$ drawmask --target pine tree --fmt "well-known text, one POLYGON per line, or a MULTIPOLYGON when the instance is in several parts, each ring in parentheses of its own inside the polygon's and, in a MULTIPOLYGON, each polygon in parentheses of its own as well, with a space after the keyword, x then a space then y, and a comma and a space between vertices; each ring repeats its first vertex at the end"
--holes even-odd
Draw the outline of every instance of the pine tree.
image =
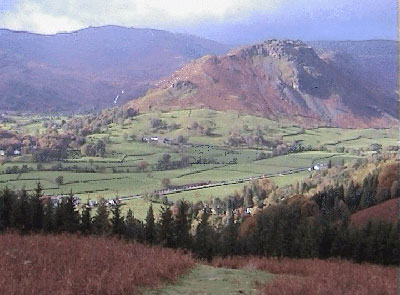
POLYGON ((345 256, 346 254, 346 249, 348 237, 347 236, 347 226, 345 223, 341 222, 334 227, 333 228, 333 238, 331 248, 330 256, 333 257, 340 258, 345 256))
POLYGON ((137 228, 137 240, 140 242, 144 242, 146 241, 145 236, 145 225, 143 221, 138 221, 137 228))
POLYGON ((385 260, 386 260, 386 256, 390 253, 390 248, 389 250, 387 246, 390 238, 391 224, 389 224, 383 221, 375 221, 375 232, 373 232, 375 245, 376 245, 374 253, 374 263, 383 264, 387 264, 385 260))
POLYGON ((75 202, 75 198, 72 192, 72 190, 66 199, 63 212, 63 219, 64 231, 70 232, 73 233, 77 231, 79 229, 80 221, 79 211, 76 210, 75 202))
POLYGON ((307 190, 307 185, 304 181, 303 183, 302 181, 300 189, 300 194, 304 194, 307 190))
POLYGON ((384 253, 383 262, 385 264, 399 265, 400 261, 400 248, 399 229, 398 224, 390 224, 386 246, 386 248, 383 253, 384 253))
POLYGON ((6 186, 6 188, 0 192, 1 199, 0 210, 0 226, 2 226, 4 230, 5 229, 9 228, 11 225, 11 216, 13 209, 13 208, 16 204, 15 200, 16 198, 15 193, 7 188, 6 186))
POLYGON ((135 222, 134 215, 132 209, 128 209, 126 217, 126 224, 131 224, 135 222))
POLYGON ((152 204, 151 204, 148 210, 147 216, 146 216, 145 235, 145 240, 149 243, 151 244, 155 242, 156 235, 155 232, 155 222, 153 209, 152 204))
POLYGON ((375 187, 373 186, 374 178, 373 176, 369 175, 369 176, 365 178, 363 182, 362 193, 360 204, 360 208, 358 209, 363 209, 368 208, 372 206, 376 203, 375 194, 375 187))
POLYGON ((300 194, 300 185, 298 181, 296 181, 295 190, 296 194, 300 194))
POLYGON ((109 217, 109 212, 104 199, 100 200, 100 201, 93 220, 94 232, 99 235, 104 235, 109 234, 110 230, 109 217))
MULTIPOLYGON (((290 257, 296 256, 297 249, 293 247, 293 242, 295 238, 298 225, 301 215, 301 206, 298 204, 291 204, 293 205, 287 206, 287 210, 284 216, 281 228, 282 238, 282 255, 290 257)), ((280 218, 277 216, 278 220, 280 218)))
POLYGON ((316 224, 316 220, 310 220, 306 218, 302 218, 302 220, 300 221, 296 231, 295 245, 294 246, 297 250, 297 257, 304 258, 310 258, 317 257, 319 249, 318 248, 318 236, 317 232, 318 224, 316 224))
POLYGON ((29 201, 29 197, 26 190, 24 188, 19 194, 17 200, 12 208, 11 219, 11 223, 12 227, 13 227, 20 230, 24 233, 29 232, 31 229, 31 210, 29 201))
POLYGON ((190 248, 191 244, 191 239, 189 231, 190 229, 190 221, 188 213, 189 209, 189 204, 185 201, 183 200, 179 202, 177 215, 175 217, 174 228, 175 246, 179 248, 190 248))
POLYGON ((44 210, 43 206, 41 198, 42 198, 43 194, 42 195, 43 190, 41 185, 39 181, 35 190, 35 194, 31 197, 32 213, 32 224, 33 230, 37 232, 43 229, 43 225, 44 210))
POLYGON ((0 232, 4 230, 3 212, 3 197, 4 196, 0 195, 0 232))
POLYGON ((112 210, 112 214, 113 214, 111 221, 112 231, 112 233, 118 236, 122 236, 125 230, 125 223, 124 218, 125 217, 121 216, 120 204, 116 204, 112 210))
POLYGON ((365 246, 365 256, 363 260, 363 261, 376 262, 375 260, 376 254, 377 245, 376 236, 380 229, 379 228, 379 224, 378 222, 370 221, 368 225, 367 226, 367 230, 363 232, 365 241, 366 241, 365 246))
POLYGON ((368 244, 368 238, 370 235, 371 229, 372 227, 371 222, 366 222, 368 223, 364 225, 359 229, 355 228, 354 227, 352 236, 353 238, 353 257, 355 261, 360 262, 365 261, 367 257, 368 253, 366 253, 370 250, 367 250, 368 244))
POLYGON ((228 223, 223 230, 222 235, 222 254, 225 256, 232 255, 236 254, 237 250, 238 230, 238 226, 235 222, 233 213, 231 216, 228 222, 228 223))
POLYGON ((206 259, 210 261, 212 259, 213 251, 213 246, 211 234, 212 229, 210 227, 208 223, 209 214, 205 211, 204 211, 200 222, 197 227, 196 232, 194 246, 194 251, 198 257, 202 259, 206 259))
POLYGON ((332 228, 327 220, 322 220, 322 222, 320 222, 320 227, 321 233, 319 241, 319 258, 325 259, 329 257, 331 252, 332 244, 334 236, 334 233, 332 228))
POLYGON ((138 239, 139 235, 139 222, 136 220, 135 220, 133 212, 131 209, 129 209, 126 216, 125 221, 126 219, 125 226, 125 233, 124 231, 125 238, 130 239, 138 239))
POLYGON ((349 208, 351 212, 355 212, 359 205, 360 200, 359 196, 360 197, 357 193, 357 188, 354 183, 352 179, 347 189, 347 191, 345 195, 345 201, 349 208))
POLYGON ((169 247, 173 247, 173 241, 174 243, 173 237, 173 229, 174 225, 173 222, 172 213, 169 206, 162 206, 161 209, 161 215, 159 225, 160 223, 160 228, 159 239, 162 246, 169 247))
POLYGON ((58 233, 62 232, 64 229, 64 214, 65 200, 61 200, 56 203, 56 205, 54 217, 54 221, 53 223, 54 227, 54 231, 58 233))
POLYGON ((81 224, 81 232, 85 235, 92 233, 93 227, 92 223, 91 210, 91 206, 90 208, 89 203, 88 201, 82 213, 81 224))
POLYGON ((55 217, 54 216, 53 204, 50 198, 49 198, 46 203, 45 210, 43 218, 43 230, 48 233, 54 231, 55 227, 54 222, 55 217))
POLYGON ((254 207, 253 198, 253 193, 252 189, 248 188, 248 191, 247 189, 246 194, 244 198, 245 202, 245 206, 246 208, 250 208, 254 207))

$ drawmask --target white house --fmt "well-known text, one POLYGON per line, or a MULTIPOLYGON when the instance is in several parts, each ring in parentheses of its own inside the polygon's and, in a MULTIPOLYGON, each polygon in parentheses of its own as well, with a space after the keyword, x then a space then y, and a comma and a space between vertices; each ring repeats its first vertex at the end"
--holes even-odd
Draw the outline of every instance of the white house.
POLYGON ((0 150, 0 156, 5 156, 5 151, 4 150, 0 150))
POLYGON ((14 150, 14 155, 16 155, 16 156, 21 154, 22 153, 18 150, 14 150))

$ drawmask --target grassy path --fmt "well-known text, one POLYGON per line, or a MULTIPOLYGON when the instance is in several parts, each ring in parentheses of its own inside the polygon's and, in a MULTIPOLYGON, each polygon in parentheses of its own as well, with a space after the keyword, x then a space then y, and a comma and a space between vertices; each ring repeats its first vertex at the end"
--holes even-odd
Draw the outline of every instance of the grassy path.
POLYGON ((257 294, 256 289, 258 285, 265 283, 273 277, 273 275, 262 271, 245 269, 241 270, 223 268, 219 268, 203 265, 197 265, 191 272, 184 276, 174 284, 170 284, 160 289, 147 291, 144 295, 148 295, 191 294, 201 295, 216 294, 257 294))

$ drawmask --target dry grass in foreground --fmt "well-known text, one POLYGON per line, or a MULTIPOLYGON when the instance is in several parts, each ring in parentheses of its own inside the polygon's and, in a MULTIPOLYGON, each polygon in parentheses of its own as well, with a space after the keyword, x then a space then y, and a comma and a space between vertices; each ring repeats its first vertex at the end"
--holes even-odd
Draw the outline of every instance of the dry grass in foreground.
POLYGON ((136 243, 128 243, 117 239, 90 237, 80 237, 72 235, 47 236, 41 235, 22 236, 15 234, 2 234, 0 238, 0 293, 9 295, 18 294, 39 294, 43 295, 54 294, 133 294, 144 288, 158 286, 167 280, 173 280, 193 266, 194 262, 190 256, 173 250, 151 247, 136 243))
POLYGON ((237 269, 256 269, 270 272, 278 275, 276 279, 262 287, 261 293, 271 295, 335 295, 339 294, 344 295, 365 295, 369 294, 390 295, 397 295, 397 277, 398 271, 396 267, 389 267, 367 264, 357 264, 346 261, 335 260, 289 259, 272 259, 252 257, 234 257, 236 258, 219 259, 215 259, 212 264, 213 266, 237 269))

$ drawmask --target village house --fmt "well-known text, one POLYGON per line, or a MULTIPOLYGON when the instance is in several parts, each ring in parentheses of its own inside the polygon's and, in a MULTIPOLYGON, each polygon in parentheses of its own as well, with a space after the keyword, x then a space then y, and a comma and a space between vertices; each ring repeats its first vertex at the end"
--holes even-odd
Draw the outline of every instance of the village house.
MULTIPOLYGON (((69 195, 45 195, 41 197, 41 200, 43 204, 47 204, 48 201, 50 201, 53 207, 54 208, 58 207, 58 205, 62 203, 63 200, 69 197, 69 195)), ((78 207, 80 204, 80 198, 76 196, 73 196, 73 198, 74 206, 78 207)))
POLYGON ((83 205, 83 208, 88 208, 86 209, 93 208, 94 208, 98 206, 98 204, 97 200, 88 200, 86 204, 85 202, 83 205))

